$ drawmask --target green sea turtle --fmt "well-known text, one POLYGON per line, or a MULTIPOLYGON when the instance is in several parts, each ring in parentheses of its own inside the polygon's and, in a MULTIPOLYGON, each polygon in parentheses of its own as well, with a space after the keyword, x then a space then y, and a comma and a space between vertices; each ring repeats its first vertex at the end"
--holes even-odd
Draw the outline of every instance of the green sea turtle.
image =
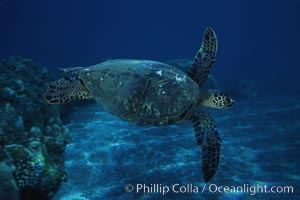
POLYGON ((147 60, 132 60, 126 59, 112 60, 85 68, 74 68, 64 69, 66 76, 61 79, 50 84, 43 97, 51 104, 58 104, 67 103, 75 99, 95 99, 106 111, 115 115, 123 120, 145 126, 153 126, 175 124, 191 121, 195 131, 196 140, 202 151, 202 171, 205 182, 211 180, 215 175, 219 165, 220 156, 221 140, 213 120, 207 112, 199 108, 206 107, 220 109, 233 107, 233 101, 227 94, 214 90, 209 90, 201 91, 200 87, 208 77, 209 72, 215 61, 217 49, 217 39, 215 33, 212 28, 208 28, 205 32, 200 50, 196 54, 193 64, 187 74, 176 68, 164 63, 147 60))

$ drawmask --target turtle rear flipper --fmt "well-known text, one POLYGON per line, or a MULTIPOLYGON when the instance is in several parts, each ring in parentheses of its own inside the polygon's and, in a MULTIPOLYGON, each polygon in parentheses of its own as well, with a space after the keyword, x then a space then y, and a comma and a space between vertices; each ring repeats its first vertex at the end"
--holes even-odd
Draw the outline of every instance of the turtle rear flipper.
POLYGON ((220 158, 221 140, 213 120, 209 115, 209 114, 202 110, 196 110, 198 111, 194 111, 194 113, 192 117, 191 116, 191 121, 193 124, 193 128, 194 126, 196 140, 202 151, 202 171, 205 182, 207 182, 211 180, 215 175, 217 171, 219 166, 220 158))
POLYGON ((80 79, 76 77, 64 77, 52 83, 48 86, 47 90, 44 95, 44 97, 47 102, 51 104, 64 104, 70 102, 71 100, 78 99, 91 99, 92 97, 91 93, 89 91, 84 85, 80 79))
POLYGON ((215 61, 217 50, 217 38, 215 33, 213 29, 209 27, 210 28, 207 28, 204 34, 203 39, 201 46, 194 59, 194 62, 188 73, 189 76, 200 86, 202 85, 207 78, 210 70, 213 65, 215 61))

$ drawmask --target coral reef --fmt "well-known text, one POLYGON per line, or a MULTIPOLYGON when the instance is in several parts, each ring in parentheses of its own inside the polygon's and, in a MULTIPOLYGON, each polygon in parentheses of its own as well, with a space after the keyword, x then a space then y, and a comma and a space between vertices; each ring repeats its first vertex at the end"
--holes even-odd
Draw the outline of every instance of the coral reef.
POLYGON ((47 82, 49 81, 49 75, 46 69, 41 67, 39 64, 30 59, 21 57, 12 57, 12 58, 0 61, 0 157, 0 161, 5 162, 10 168, 17 184, 22 199, 31 198, 27 196, 35 195, 39 193, 39 199, 49 199, 56 193, 60 186, 62 181, 66 180, 66 175, 64 171, 64 153, 66 145, 69 142, 68 131, 61 122, 59 108, 55 106, 48 105, 44 100, 42 95, 45 90, 47 82))
POLYGON ((1 199, 14 200, 18 200, 20 199, 18 193, 19 193, 19 189, 18 189, 10 167, 4 162, 0 162, 0 186, 1 184, 0 191, 0 195, 1 199))

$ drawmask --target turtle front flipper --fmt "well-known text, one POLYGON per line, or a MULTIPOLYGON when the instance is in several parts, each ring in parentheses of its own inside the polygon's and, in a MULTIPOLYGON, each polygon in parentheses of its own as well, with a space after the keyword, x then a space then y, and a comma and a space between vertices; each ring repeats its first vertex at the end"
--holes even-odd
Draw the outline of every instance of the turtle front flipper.
POLYGON ((44 98, 48 103, 53 104, 64 104, 70 102, 71 100, 78 99, 89 99, 93 98, 90 92, 84 85, 80 78, 71 76, 73 77, 65 77, 58 80, 52 83, 48 86, 47 90, 44 95, 44 98))
POLYGON ((207 28, 204 34, 202 44, 194 59, 194 62, 188 73, 189 76, 200 86, 202 85, 207 78, 210 71, 215 61, 217 50, 217 38, 215 33, 213 29, 209 27, 210 28, 207 28))
POLYGON ((193 128, 194 126, 196 140, 202 151, 202 171, 205 182, 207 182, 211 180, 215 175, 217 171, 219 166, 220 158, 221 140, 215 125, 215 123, 208 113, 202 110, 195 110, 191 119, 192 124, 193 122, 193 128))

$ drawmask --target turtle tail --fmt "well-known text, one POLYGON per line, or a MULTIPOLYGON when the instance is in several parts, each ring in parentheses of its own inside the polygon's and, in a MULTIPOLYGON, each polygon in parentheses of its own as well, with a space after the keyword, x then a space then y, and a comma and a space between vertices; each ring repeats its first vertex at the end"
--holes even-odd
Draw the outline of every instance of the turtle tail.
POLYGON ((44 95, 44 99, 50 104, 64 104, 76 99, 89 99, 93 98, 90 92, 83 83, 81 79, 77 77, 64 77, 52 83, 48 86, 47 90, 44 95))

